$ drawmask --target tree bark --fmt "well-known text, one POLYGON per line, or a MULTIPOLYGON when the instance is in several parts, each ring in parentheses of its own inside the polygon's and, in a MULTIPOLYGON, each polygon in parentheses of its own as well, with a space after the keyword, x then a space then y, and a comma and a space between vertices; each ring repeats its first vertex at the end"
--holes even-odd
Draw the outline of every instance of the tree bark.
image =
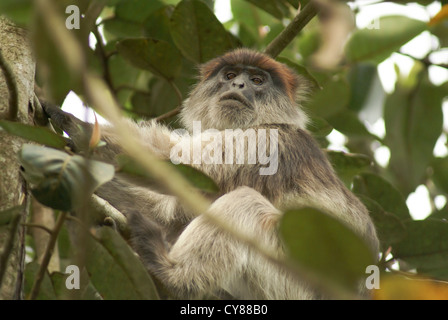
MULTIPOLYGON (((25 251, 25 230, 20 222, 24 221, 28 206, 26 205, 28 197, 25 183, 20 173, 20 166, 17 155, 23 144, 24 140, 0 130, 0 214, 7 209, 22 205, 23 209, 19 211, 20 216, 13 222, 0 227, 0 268, 4 269, 0 271, 0 299, 21 299, 25 251)), ((0 118, 29 124, 33 123, 34 97, 34 86, 35 64, 26 30, 18 27, 8 20, 0 16, 0 118)))

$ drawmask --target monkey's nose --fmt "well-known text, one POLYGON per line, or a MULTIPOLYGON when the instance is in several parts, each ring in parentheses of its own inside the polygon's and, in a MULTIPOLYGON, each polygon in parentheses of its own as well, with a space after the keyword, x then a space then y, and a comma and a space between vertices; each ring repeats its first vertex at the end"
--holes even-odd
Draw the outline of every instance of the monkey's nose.
POLYGON ((238 81, 234 81, 232 84, 232 86, 240 89, 244 88, 244 82, 238 81))

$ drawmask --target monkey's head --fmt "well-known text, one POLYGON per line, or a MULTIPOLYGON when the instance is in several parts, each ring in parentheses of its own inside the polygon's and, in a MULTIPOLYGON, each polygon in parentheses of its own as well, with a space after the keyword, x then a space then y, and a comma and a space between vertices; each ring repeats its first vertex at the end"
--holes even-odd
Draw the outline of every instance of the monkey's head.
POLYGON ((306 80, 295 73, 285 65, 276 61, 268 56, 248 49, 236 49, 206 63, 200 67, 200 80, 184 103, 181 115, 184 126, 191 131, 193 121, 201 121, 202 130, 212 128, 220 130, 226 129, 245 128, 251 126, 264 124, 283 123, 292 124, 304 130, 308 118, 299 106, 300 101, 304 96, 308 86, 306 80))

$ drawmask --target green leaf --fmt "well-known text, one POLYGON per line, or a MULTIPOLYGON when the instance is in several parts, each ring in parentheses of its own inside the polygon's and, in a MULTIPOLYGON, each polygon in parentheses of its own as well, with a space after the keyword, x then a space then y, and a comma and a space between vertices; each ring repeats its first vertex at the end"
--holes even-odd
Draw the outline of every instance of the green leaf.
POLYGON ((117 18, 105 20, 103 24, 104 28, 103 27, 105 37, 109 42, 115 39, 119 38, 138 37, 142 36, 141 25, 134 21, 130 21, 117 18))
POLYGON ((219 188, 211 178, 202 172, 188 165, 180 164, 175 165, 171 165, 185 178, 195 187, 203 191, 210 193, 215 193, 219 192, 219 188))
POLYGON ((279 0, 275 1, 269 0, 247 0, 245 1, 249 2, 267 12, 278 19, 282 19, 286 16, 287 17, 289 13, 288 7, 287 6, 284 2, 284 1, 279 0))
POLYGON ((443 192, 448 193, 448 158, 446 157, 444 158, 436 158, 432 161, 431 165, 433 170, 433 173, 432 178, 437 187, 441 189, 443 192))
MULTIPOLYGON (((56 296, 53 284, 47 271, 45 271, 40 287, 40 289, 36 299, 39 300, 56 300, 56 296)), ((24 285, 24 293, 27 297, 31 292, 34 281, 38 271, 40 267, 39 263, 36 260, 27 264, 25 268, 24 285)))
POLYGON ((305 61, 308 61, 313 55, 321 46, 322 41, 321 37, 322 37, 320 29, 316 27, 311 27, 303 29, 303 33, 297 40, 298 51, 305 61))
POLYGON ((363 108, 366 101, 371 90, 372 85, 377 77, 378 79, 377 67, 371 64, 367 63, 362 63, 354 65, 350 69, 348 75, 348 80, 350 84, 351 92, 349 104, 348 109, 359 112, 363 108))
MULTIPOLYGON (((208 176, 202 172, 188 165, 180 164, 175 165, 169 161, 166 161, 167 164, 171 166, 174 170, 178 171, 181 175, 190 182, 192 186, 206 192, 211 193, 215 193, 219 192, 219 189, 215 182, 208 176)), ((151 185, 157 186, 158 184, 156 180, 149 174, 137 163, 130 157, 125 155, 118 155, 116 158, 120 168, 120 172, 122 172, 146 178, 146 181, 151 185)))
POLYGON ((384 140, 391 153, 389 164, 389 169, 396 180, 396 184, 404 194, 410 193, 420 184, 424 181, 427 170, 426 170, 433 158, 433 150, 437 140, 442 132, 443 122, 442 102, 446 92, 444 88, 435 86, 429 81, 425 73, 418 86, 412 90, 407 90, 398 85, 394 93, 386 98, 384 110, 384 118, 387 135, 384 140))
POLYGON ((47 146, 56 148, 61 149, 66 146, 67 142, 62 136, 58 135, 46 128, 27 125, 25 124, 3 120, 0 120, 0 126, 7 132, 15 135, 47 146))
POLYGON ((430 27, 431 34, 435 35, 438 39, 440 48, 448 47, 448 24, 447 19, 444 19, 444 20, 430 27))
POLYGON ((366 266, 374 264, 373 258, 369 248, 355 233, 341 222, 334 218, 320 211, 310 208, 286 211, 280 223, 280 232, 285 243, 289 256, 301 266, 314 271, 321 275, 323 279, 336 283, 352 290, 356 288, 359 280, 365 275, 366 266))
POLYGON ((196 63, 202 63, 222 54, 232 48, 232 42, 227 32, 221 23, 217 19, 214 14, 203 2, 195 0, 182 0, 176 7, 171 17, 170 29, 173 40, 176 45, 185 57, 196 63))
POLYGON ((150 71, 156 75, 164 78, 169 81, 174 79, 179 75, 182 68, 182 57, 176 48, 167 42, 149 38, 141 39, 126 39, 117 43, 118 52, 130 63, 136 67, 150 71))
POLYGON ((84 268, 80 273, 80 288, 75 290, 67 288, 66 283, 67 278, 71 275, 70 273, 52 272, 50 276, 52 281, 54 290, 58 300, 76 299, 83 300, 100 300, 100 297, 98 293, 89 281, 89 277, 87 272, 84 268))
POLYGON ((171 37, 170 28, 170 19, 174 10, 174 6, 169 5, 161 8, 152 13, 147 17, 143 23, 143 30, 145 37, 161 40, 174 44, 171 37))
MULTIPOLYGON (((113 83, 117 88, 121 86, 136 86, 137 79, 143 72, 147 72, 148 74, 150 72, 144 71, 129 64, 127 60, 122 56, 118 54, 114 54, 108 59, 109 71, 111 78, 113 83)), ((131 95, 129 91, 125 90, 121 90, 116 93, 120 102, 124 105, 131 95)))
POLYGON ((376 63, 380 63, 409 41, 427 29, 426 23, 422 21, 416 20, 403 16, 387 16, 379 18, 378 28, 366 28, 355 31, 349 40, 346 46, 346 55, 349 62, 353 63, 363 61, 370 61, 376 63))
POLYGON ((327 120, 331 126, 342 133, 349 136, 362 137, 368 137, 377 138, 368 131, 363 123, 358 119, 358 114, 350 110, 344 110, 340 112, 327 117, 327 120))
POLYGON ((334 80, 329 81, 322 85, 322 89, 315 92, 310 102, 306 105, 309 110, 315 115, 322 117, 328 120, 327 118, 340 112, 346 109, 349 100, 350 90, 347 81, 341 78, 334 80))
POLYGON ((86 267, 89 273, 91 281, 95 288, 104 299, 115 300, 132 300, 136 299, 143 300, 149 300, 159 299, 157 291, 153 282, 149 274, 139 259, 120 235, 111 228, 104 227, 95 231, 95 238, 90 238, 90 245, 88 246, 86 267))
POLYGON ((411 219, 405 200, 401 193, 390 183, 380 176, 369 173, 363 173, 358 176, 356 176, 353 182, 353 193, 364 195, 375 201, 387 212, 394 214, 402 220, 411 219))
POLYGON ((132 111, 139 115, 149 117, 154 117, 158 115, 154 113, 152 109, 153 109, 149 102, 151 98, 152 94, 148 93, 140 92, 134 92, 132 95, 130 100, 132 105, 132 111))
POLYGON ((307 125, 307 129, 311 131, 312 132, 314 136, 323 137, 325 137, 332 132, 333 128, 324 118, 315 116, 310 116, 310 123, 307 125))
POLYGON ((114 168, 112 165, 93 160, 87 160, 79 155, 72 156, 60 151, 48 148, 32 145, 25 144, 22 149, 19 155, 20 162, 24 168, 24 175, 27 181, 35 185, 32 189, 33 194, 39 202, 55 209, 66 211, 72 210, 83 203, 86 199, 89 196, 102 184, 112 179, 114 175, 114 168))
POLYGON ((443 219, 448 221, 448 207, 445 203, 445 206, 439 210, 434 210, 436 211, 432 212, 430 216, 428 216, 428 219, 432 218, 439 219, 443 219))
POLYGON ((246 1, 236 0, 230 0, 233 19, 227 24, 228 30, 236 23, 239 27, 239 31, 238 36, 245 45, 247 47, 260 48, 273 31, 273 25, 279 21, 265 11, 257 7, 246 1), (259 26, 266 26, 270 26, 270 32, 264 37, 260 37, 259 30, 259 26))
POLYGON ((331 163, 335 169, 338 175, 348 188, 352 183, 354 176, 371 166, 372 160, 368 157, 361 154, 355 154, 337 151, 333 151, 329 150, 327 154, 331 163))
POLYGON ((0 3, 0 15, 4 15, 16 23, 20 25, 27 26, 31 21, 33 5, 31 0, 2 0, 0 3))
MULTIPOLYGON (((173 109, 179 105, 179 100, 175 93, 174 94, 173 88, 168 82, 160 78, 152 79, 150 89, 151 95, 147 106, 149 112, 154 115, 158 116, 163 114, 173 109)), ((174 83, 183 95, 181 96, 186 96, 189 91, 191 87, 195 82, 192 78, 187 78, 183 75, 175 79, 174 83)), ((184 69, 186 67, 185 63, 187 63, 190 61, 183 59, 184 63, 184 69)), ((174 125, 177 123, 172 123, 169 125, 174 125)), ((184 73, 185 69, 181 72, 184 73)))
POLYGON ((364 195, 357 194, 358 198, 361 200, 368 210, 371 217, 374 223, 381 246, 381 250, 386 250, 392 245, 404 239, 404 237, 407 235, 404 223, 395 215, 391 213, 387 212, 375 201, 364 195))
MULTIPOLYGON (((68 93, 72 90, 76 92, 82 92, 81 87, 80 74, 79 70, 71 70, 67 63, 70 59, 64 56, 60 48, 60 44, 55 41, 55 37, 51 34, 52 30, 49 30, 47 24, 42 20, 46 18, 42 15, 38 15, 33 28, 40 31, 32 34, 33 47, 36 58, 37 75, 42 77, 49 94, 48 99, 61 106, 68 93)), ((77 58, 81 59, 81 57, 76 57, 77 58)), ((69 42, 69 45, 73 43, 69 42)))
POLYGON ((440 277, 445 280, 448 280, 448 222, 443 220, 429 219, 424 220, 406 222, 407 235, 405 239, 394 245, 392 252, 395 258, 401 259, 407 262, 413 267, 417 268, 419 272, 440 277))
POLYGON ((115 10, 116 17, 120 19, 129 21, 142 22, 153 12, 163 6, 162 2, 158 0, 153 0, 149 1, 145 0, 122 0, 116 5, 115 10))
POLYGON ((308 71, 304 66, 295 63, 286 58, 282 57, 277 58, 278 61, 285 64, 295 71, 297 73, 300 75, 304 76, 308 81, 312 90, 316 90, 316 89, 320 88, 320 84, 318 82, 308 71))

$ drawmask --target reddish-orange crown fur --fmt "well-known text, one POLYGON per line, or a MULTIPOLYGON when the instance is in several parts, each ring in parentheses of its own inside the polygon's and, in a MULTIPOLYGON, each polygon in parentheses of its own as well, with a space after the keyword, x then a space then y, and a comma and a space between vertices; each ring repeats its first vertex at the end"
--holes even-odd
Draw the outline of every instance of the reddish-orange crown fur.
POLYGON ((299 84, 299 77, 290 69, 285 65, 276 61, 267 55, 248 49, 237 49, 229 52, 221 56, 211 60, 200 67, 202 79, 206 80, 215 75, 225 66, 242 65, 256 67, 267 71, 271 76, 275 84, 284 89, 292 101, 294 101, 299 84))

